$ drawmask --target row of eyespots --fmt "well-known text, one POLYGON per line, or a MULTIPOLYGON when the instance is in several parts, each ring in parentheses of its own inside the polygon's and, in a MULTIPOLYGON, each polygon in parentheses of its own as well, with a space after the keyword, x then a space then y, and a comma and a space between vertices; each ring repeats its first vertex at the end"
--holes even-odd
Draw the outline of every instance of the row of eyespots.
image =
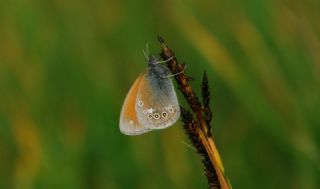
MULTIPOLYGON (((146 116, 150 119, 154 118, 155 119, 160 119, 160 117, 165 118, 168 116, 168 113, 165 111, 162 112, 161 115, 158 113, 156 113, 152 114, 153 110, 154 111, 156 110, 152 108, 144 110, 143 109, 143 113, 148 115, 146 116)), ((164 108, 170 113, 173 113, 174 112, 174 108, 170 106, 164 108)), ((138 106, 142 108, 144 105, 143 101, 139 100, 137 104, 138 106)))
POLYGON ((166 118, 168 115, 168 113, 164 111, 161 113, 161 116, 159 113, 149 114, 147 115, 149 119, 153 119, 152 118, 156 119, 160 119, 160 116, 162 118, 166 118))

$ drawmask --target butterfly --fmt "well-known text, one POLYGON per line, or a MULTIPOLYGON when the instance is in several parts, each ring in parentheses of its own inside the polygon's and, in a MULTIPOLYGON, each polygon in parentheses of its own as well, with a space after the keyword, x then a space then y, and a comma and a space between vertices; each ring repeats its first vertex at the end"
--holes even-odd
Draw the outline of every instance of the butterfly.
POLYGON ((173 76, 177 74, 171 74, 170 70, 161 64, 170 60, 160 61, 153 55, 149 56, 145 53, 148 60, 146 71, 138 76, 138 77, 133 84, 126 97, 123 104, 120 116, 119 126, 122 133, 128 135, 139 135, 154 130, 167 128, 175 123, 180 116, 180 108, 175 90, 171 78, 173 76))

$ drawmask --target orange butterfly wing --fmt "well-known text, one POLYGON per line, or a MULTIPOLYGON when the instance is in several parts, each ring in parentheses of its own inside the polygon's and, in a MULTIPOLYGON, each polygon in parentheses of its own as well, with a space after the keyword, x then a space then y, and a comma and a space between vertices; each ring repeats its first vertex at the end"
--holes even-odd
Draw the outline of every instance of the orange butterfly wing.
POLYGON ((120 123, 119 121, 120 130, 123 134, 130 135, 137 135, 150 131, 150 130, 139 123, 137 117, 135 108, 137 97, 138 91, 139 93, 139 87, 143 78, 143 75, 140 75, 136 80, 129 91, 126 97, 123 105, 122 108, 120 116, 120 123))

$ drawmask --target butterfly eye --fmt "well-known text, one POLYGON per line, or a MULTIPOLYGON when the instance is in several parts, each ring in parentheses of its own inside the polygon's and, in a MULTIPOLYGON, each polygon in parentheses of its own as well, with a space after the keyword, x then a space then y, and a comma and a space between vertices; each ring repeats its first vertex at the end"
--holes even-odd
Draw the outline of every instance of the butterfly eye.
POLYGON ((147 116, 150 120, 151 119, 153 118, 152 114, 148 114, 147 116))
POLYGON ((155 119, 159 119, 160 117, 161 116, 157 113, 155 113, 154 116, 155 119))
POLYGON ((144 103, 140 100, 139 102, 138 100, 138 105, 139 107, 143 107, 144 103))
POLYGON ((163 118, 167 117, 167 112, 162 112, 162 117, 165 117, 163 118))

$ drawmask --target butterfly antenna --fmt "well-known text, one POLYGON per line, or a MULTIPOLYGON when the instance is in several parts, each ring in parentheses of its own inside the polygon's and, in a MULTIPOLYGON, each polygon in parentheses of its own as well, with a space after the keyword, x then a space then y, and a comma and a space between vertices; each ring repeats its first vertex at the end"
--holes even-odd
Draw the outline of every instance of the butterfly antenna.
POLYGON ((148 46, 149 46, 147 42, 146 45, 146 49, 145 50, 143 49, 142 51, 147 60, 149 60, 148 50, 148 46))

